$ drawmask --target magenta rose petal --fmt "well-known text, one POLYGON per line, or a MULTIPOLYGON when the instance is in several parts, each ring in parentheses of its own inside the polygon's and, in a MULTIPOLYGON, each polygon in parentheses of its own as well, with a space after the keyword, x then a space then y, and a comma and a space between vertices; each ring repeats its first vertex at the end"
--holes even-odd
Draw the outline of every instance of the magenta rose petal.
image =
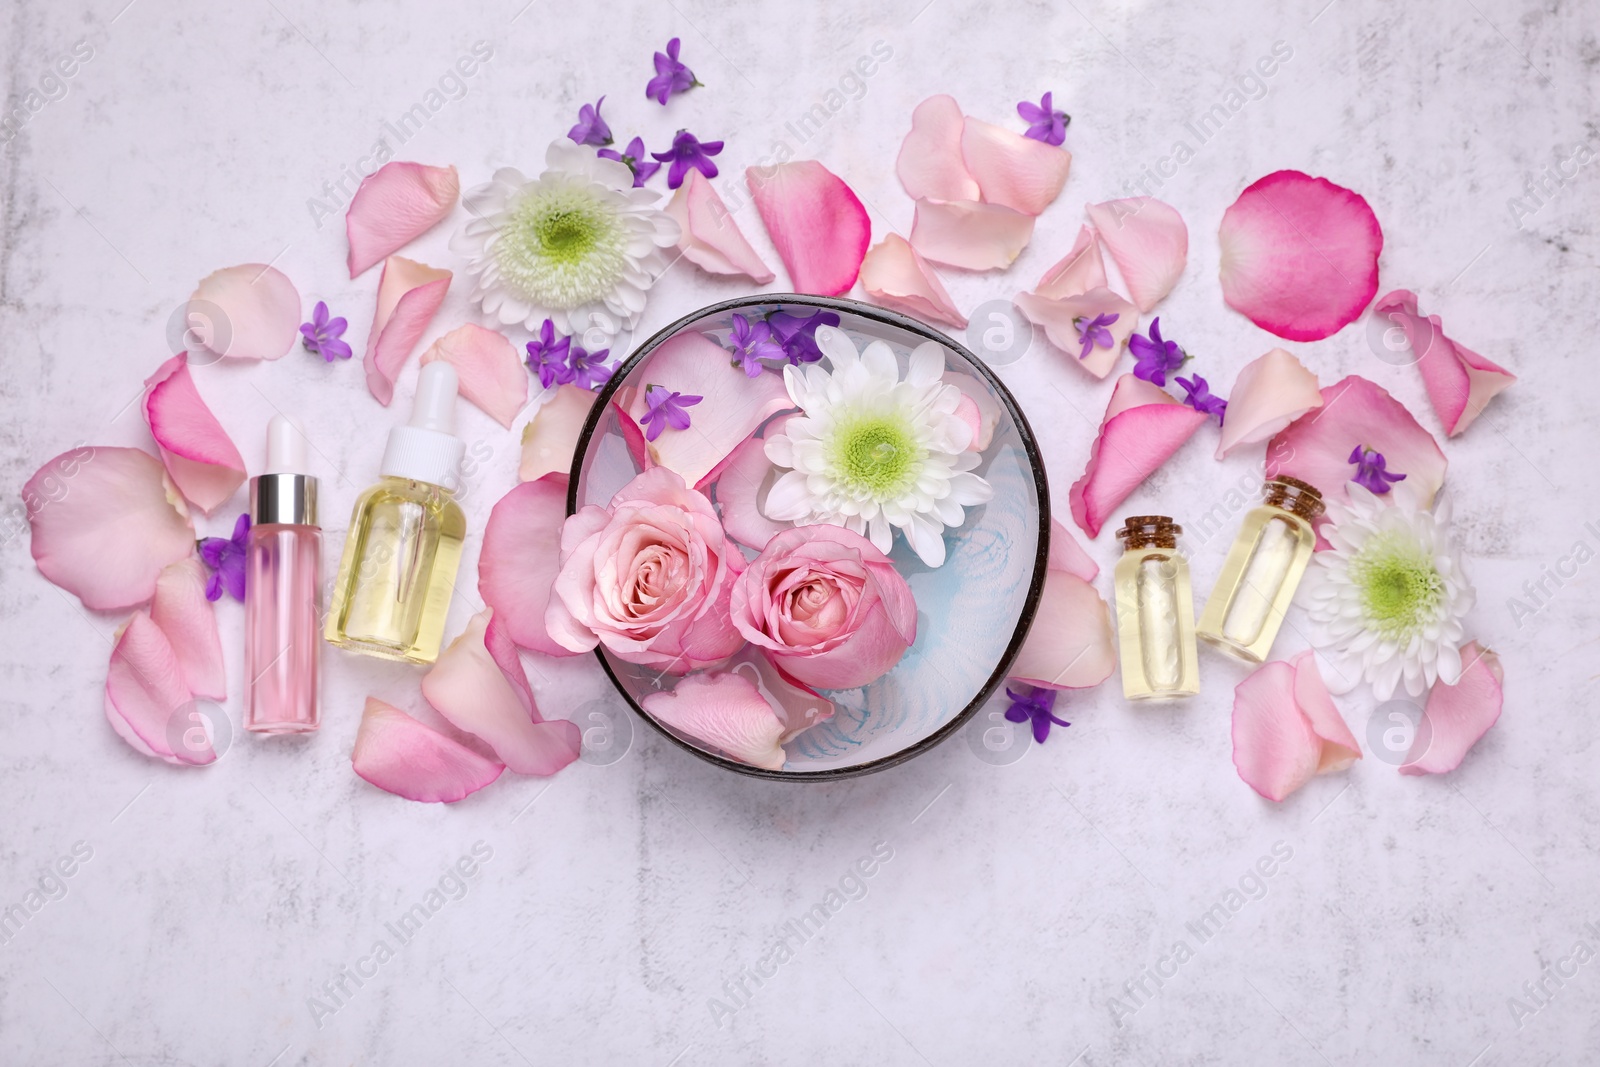
POLYGON ((1116 667, 1111 619, 1108 606, 1089 582, 1076 574, 1052 568, 1047 572, 1043 593, 1027 638, 1009 672, 1009 676, 1046 689, 1089 688, 1104 682, 1116 667))
POLYGON ((831 296, 842 294, 854 285, 870 241, 871 227, 867 212, 849 186, 815 160, 807 160, 746 169, 746 179, 757 209, 797 292, 831 296))
POLYGON ((564 384, 557 387, 556 393, 543 404, 523 428, 519 480, 529 482, 551 473, 568 474, 582 430, 597 396, 594 392, 577 385, 564 384))
POLYGON ((226 698, 226 675, 214 605, 206 598, 207 571, 198 559, 190 557, 167 566, 158 577, 149 613, 152 620, 167 637, 177 659, 185 686, 194 695, 218 701, 226 698))
POLYGON ((677 245, 684 257, 708 273, 716 275, 744 275, 757 284, 766 284, 775 280, 775 274, 765 264, 734 221, 732 215, 710 181, 697 170, 690 170, 684 183, 673 196, 665 208, 666 213, 679 223, 681 234, 677 245))
POLYGON ((1088 205, 1087 210, 1101 240, 1105 243, 1118 267, 1134 303, 1142 312, 1147 313, 1169 293, 1182 275, 1187 262, 1188 238, 1186 225, 1175 208, 1154 198, 1141 196, 1088 205))
POLYGON ((1083 475, 1070 487, 1069 500, 1074 521, 1092 538, 1097 536, 1108 517, 1145 479, 1172 456, 1210 416, 1185 405, 1164 390, 1129 373, 1118 378, 1083 475))
POLYGON ((1450 437, 1463 432, 1477 417, 1492 398, 1516 381, 1516 376, 1498 365, 1446 336, 1439 315, 1423 316, 1419 313, 1416 295, 1408 290, 1396 290, 1379 299, 1373 308, 1375 313, 1401 325, 1421 373, 1431 403, 1450 437))
POLYGON ((469 323, 455 329, 436 340, 420 357, 421 366, 441 359, 451 364, 457 372, 460 394, 508 429, 528 400, 528 375, 514 345, 500 332, 469 323))
POLYGON ((642 699, 643 708, 660 723, 716 749, 739 762, 776 771, 784 768, 785 754, 779 743, 785 725, 749 678, 730 672, 713 672, 683 677, 673 690, 650 693, 642 699))
POLYGON ((977 201, 980 196, 979 184, 967 168, 961 151, 965 119, 957 102, 950 96, 940 94, 925 99, 913 111, 911 128, 903 142, 896 163, 897 174, 907 194, 914 200, 928 199, 977 201))
POLYGON ((1065 257, 1047 270, 1033 290, 1034 296, 1054 300, 1079 295, 1095 289, 1107 287, 1108 281, 1096 234, 1092 228, 1086 224, 1081 226, 1074 244, 1065 257))
POLYGON ((974 201, 945 201, 920 198, 915 205, 910 243, 919 254, 933 261, 970 270, 1002 269, 1008 267, 1028 244, 1034 228, 1034 217, 1005 206, 974 201))
POLYGON ((397 256, 390 256, 385 262, 380 282, 375 313, 364 357, 367 382, 372 395, 386 406, 392 401, 395 380, 443 300, 452 278, 452 271, 434 268, 397 256))
POLYGON ((357 775, 376 787, 415 802, 456 802, 494 782, 505 769, 504 765, 433 729, 398 708, 368 696, 350 760, 357 775))
POLYGON ((363 179, 346 210, 349 275, 352 279, 399 250, 449 216, 460 195, 459 179, 455 166, 435 167, 412 162, 390 161, 363 179))
POLYGON ((1474 745, 1499 720, 1503 702, 1503 668, 1497 655, 1472 641, 1459 649, 1463 667, 1457 685, 1436 682, 1429 694, 1424 711, 1424 725, 1419 728, 1400 773, 1408 775, 1439 774, 1455 770, 1474 745))
POLYGON ((479 593, 517 645, 550 655, 567 656, 575 652, 553 641, 546 626, 546 613, 559 563, 557 547, 566 515, 567 475, 549 474, 537 480, 517 485, 496 503, 486 524, 479 560, 479 593))
POLYGON ((1384 242, 1381 227, 1366 200, 1351 190, 1295 170, 1281 170, 1268 175, 1249 186, 1225 212, 1219 230, 1221 257, 1219 273, 1225 301, 1260 327, 1288 340, 1311 341, 1328 337, 1359 317, 1378 291, 1378 259, 1384 242))
POLYGON ((967 319, 956 307, 940 279, 926 261, 899 235, 892 233, 868 251, 861 268, 861 283, 870 298, 882 306, 960 328, 966 327, 967 319))
POLYGON ((215 271, 199 282, 188 303, 186 320, 208 350, 226 358, 276 360, 286 354, 300 337, 301 312, 299 292, 284 274, 267 264, 245 264, 215 271))
POLYGON ((104 711, 113 729, 138 752, 180 765, 204 765, 217 758, 209 743, 193 748, 185 746, 181 753, 174 750, 169 739, 173 717, 189 706, 193 696, 185 683, 183 668, 168 637, 145 611, 136 611, 118 634, 112 650, 105 688, 104 711))
POLYGON ((1361 757, 1360 746, 1335 706, 1316 666, 1315 653, 1308 650, 1289 661, 1272 661, 1257 669, 1236 686, 1232 725, 1234 763, 1241 778, 1262 796, 1279 803, 1316 775, 1344 769, 1361 757))
POLYGON ((1031 216, 1038 216, 1057 198, 1068 177, 1072 157, 1069 151, 969 117, 964 120, 961 138, 962 158, 979 187, 982 201, 1001 205, 1031 216))
POLYGON ((1323 405, 1323 399, 1316 376, 1287 351, 1275 348, 1247 365, 1240 371, 1228 396, 1227 412, 1220 433, 1216 456, 1219 460, 1238 447, 1267 440, 1310 411, 1323 405))
POLYGON ((186 355, 181 353, 164 362, 145 383, 144 414, 169 475, 184 497, 208 515, 226 502, 246 479, 244 459, 198 392, 190 373, 186 355))
POLYGON ((1071 360, 1098 378, 1105 378, 1115 366, 1129 338, 1138 327, 1138 309, 1110 289, 1102 287, 1077 295, 1053 299, 1026 292, 1020 293, 1014 298, 1016 305, 1031 322, 1043 328, 1052 345, 1071 356, 1071 360), (1079 355, 1085 346, 1082 325, 1111 317, 1115 319, 1106 323, 1103 338, 1110 341, 1109 345, 1098 343, 1089 345, 1087 354, 1079 355))

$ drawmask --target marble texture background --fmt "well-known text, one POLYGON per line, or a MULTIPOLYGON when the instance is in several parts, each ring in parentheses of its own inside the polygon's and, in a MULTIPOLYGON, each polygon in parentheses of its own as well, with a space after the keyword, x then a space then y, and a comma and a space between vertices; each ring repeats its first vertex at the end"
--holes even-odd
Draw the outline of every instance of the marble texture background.
MULTIPOLYGON (((1507 604, 1582 541, 1599 548, 1593 385, 1600 172, 1565 161, 1596 144, 1597 14, 1585 3, 1335 0, 1014 3, 618 4, 122 0, 15 0, 0 10, 7 107, 15 106, 82 40, 93 54, 0 151, 0 483, 9 502, 35 467, 76 441, 149 446, 133 398, 166 351, 167 323, 202 274, 227 264, 269 261, 350 318, 361 349, 377 278, 347 279, 340 216, 318 220, 312 202, 479 40, 494 56, 398 155, 458 166, 467 185, 508 163, 536 172, 545 146, 599 93, 616 131, 663 144, 679 126, 726 140, 729 176, 788 145, 841 173, 870 205, 879 235, 911 223, 892 160, 917 100, 949 91, 974 115, 1013 124, 1013 103, 1051 88, 1072 117, 1073 178, 1010 273, 945 276, 964 309, 1010 298, 1069 247, 1084 202, 1123 195, 1183 139, 1194 158, 1150 189, 1182 210, 1192 233, 1189 267, 1161 314, 1221 384, 1276 341, 1223 306, 1216 279, 1218 218, 1245 183, 1282 166, 1326 175, 1365 194, 1384 224, 1383 288, 1413 287, 1452 334, 1522 376, 1468 433, 1446 445, 1462 542, 1480 593, 1471 628, 1505 663, 1506 714, 1454 775, 1414 780, 1373 756, 1272 806, 1241 784, 1230 763, 1231 665, 1206 655, 1203 695, 1179 708, 1131 708, 1111 685, 1063 700, 1074 726, 1001 766, 959 738, 901 768, 858 781, 793 789, 735 777, 691 759, 625 719, 589 661, 535 665, 544 710, 584 722, 591 753, 551 781, 509 777, 457 806, 415 806, 366 786, 347 763, 364 693, 416 704, 416 673, 329 655, 323 732, 289 743, 240 737, 212 770, 180 771, 140 758, 112 735, 99 708, 114 617, 87 613, 33 569, 26 534, 7 536, 0 559, 0 910, 24 900, 61 857, 91 856, 0 950, 0 1060, 8 1064, 790 1064, 1580 1064, 1600 1049, 1600 964, 1574 948, 1600 949, 1594 719, 1600 621, 1593 564, 1583 565, 1524 619, 1507 604), (1203 145, 1186 127, 1281 40, 1293 57, 1203 145), (706 87, 661 109, 642 98, 651 52, 674 34, 706 87), (1264 887, 1204 941, 1188 927, 1277 848, 1264 887), (388 926, 442 885, 445 903, 401 940, 388 926), (802 140, 787 127, 842 86, 845 102, 802 140), (844 904, 805 939, 787 927, 833 891, 844 904), (877 41, 893 53, 858 90, 844 78, 877 41), (1549 967, 1573 975, 1540 1007, 1523 990, 1549 967), (748 978, 786 933, 789 958, 759 985, 748 978), (479 861, 457 900, 448 872, 477 846, 479 861)), ((201 368, 198 384, 253 463, 272 411, 295 410, 310 427, 326 495, 329 557, 393 417, 369 400, 357 365, 326 366, 297 351, 274 365, 201 368)), ((1062 516, 1108 391, 1041 343, 1001 372, 1034 416, 1062 516)), ((1141 487, 1123 510, 1197 515, 1251 472, 1253 455, 1218 465, 1202 439, 1141 487)), ((1329 383, 1350 372, 1373 377, 1438 430, 1415 370, 1377 358, 1364 322, 1296 351, 1329 383)), ((515 475, 518 439, 464 406, 464 436, 483 455, 465 498, 475 529, 515 475)), ((742 289, 679 266, 656 289, 642 330, 742 289)), ((238 714, 241 609, 219 606, 238 714)), ((1191 544, 1196 589, 1208 590, 1226 546, 1191 544)), ((442 228, 413 247, 418 259, 455 267, 442 228)), ((1340 704, 1362 738, 1375 701, 1362 689, 1340 704)), ((471 315, 459 285, 434 323, 435 335, 471 315)), ((752 208, 738 217, 758 249, 772 252, 752 208)), ((1090 548, 1104 566, 1115 552, 1108 533, 1090 548)), ((233 507, 201 528, 226 533, 233 507)))

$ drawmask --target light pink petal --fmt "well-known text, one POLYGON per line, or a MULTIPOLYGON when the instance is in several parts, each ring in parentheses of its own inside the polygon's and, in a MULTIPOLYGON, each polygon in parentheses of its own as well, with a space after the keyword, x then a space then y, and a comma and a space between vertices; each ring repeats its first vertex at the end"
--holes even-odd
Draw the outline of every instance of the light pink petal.
POLYGON ((524 482, 533 481, 549 473, 566 473, 570 470, 582 428, 592 408, 597 394, 591 390, 572 384, 563 384, 539 409, 523 429, 519 479, 524 482))
POLYGON ((1220 459, 1239 446, 1265 441, 1311 410, 1322 406, 1323 400, 1316 376, 1285 350, 1275 348, 1242 368, 1227 396, 1228 404, 1215 457, 1220 459))
POLYGON ((870 219, 860 201, 845 183, 816 161, 800 161, 747 169, 745 176, 761 218, 788 272, 795 292, 832 296, 847 292, 855 283, 870 240, 870 219))
POLYGON ((942 200, 978 200, 981 196, 977 181, 968 170, 962 156, 962 139, 965 120, 957 102, 950 96, 941 94, 927 98, 913 111, 911 128, 902 145, 896 164, 897 174, 907 193, 915 200, 927 198, 942 200))
POLYGON ((1001 405, 988 385, 973 375, 964 372, 946 371, 943 379, 946 384, 954 385, 963 393, 963 402, 957 413, 962 415, 974 429, 974 434, 970 447, 973 451, 982 452, 988 448, 1002 413, 1001 405), (976 412, 976 423, 970 420, 971 413, 976 412), (966 410, 970 402, 971 411, 966 410))
POLYGON ((685 258, 709 273, 720 275, 745 275, 758 284, 770 284, 776 277, 748 242, 710 181, 697 170, 691 169, 685 181, 666 206, 666 213, 679 222, 680 234, 678 246, 685 258))
POLYGON ((1219 274, 1225 301, 1262 328, 1292 341, 1311 341, 1328 337, 1359 317, 1378 290, 1378 259, 1383 243, 1381 227, 1366 200, 1351 190, 1295 170, 1270 173, 1247 188, 1224 214, 1219 231, 1221 254, 1219 274))
POLYGON ((461 192, 456 167, 434 167, 412 162, 391 161, 363 179, 347 208, 346 225, 349 248, 347 262, 350 278, 354 278, 449 217, 461 192))
POLYGON ((149 615, 168 639, 177 658, 186 687, 194 695, 221 702, 226 696, 226 676, 218 627, 213 604, 206 597, 207 571, 198 558, 190 557, 169 565, 158 577, 149 615))
POLYGON ((1030 321, 1042 327, 1051 343, 1066 355, 1066 362, 1077 364, 1098 378, 1106 378, 1121 356, 1128 339, 1138 326, 1139 312, 1133 305, 1109 289, 1102 287, 1078 295, 1053 299, 1026 292, 1018 294, 1014 299, 1017 306, 1030 321), (1080 359, 1081 343, 1075 320, 1082 318, 1092 321, 1099 314, 1116 314, 1117 320, 1106 327, 1114 338, 1110 348, 1095 347, 1086 357, 1080 359))
POLYGON ((397 256, 390 256, 385 262, 380 283, 375 314, 364 357, 367 383, 374 397, 386 406, 392 400, 395 380, 444 298, 452 277, 451 271, 431 267, 397 256))
POLYGON ((1176 452, 1209 417, 1181 403, 1164 390, 1127 373, 1118 379, 1083 476, 1074 483, 1068 493, 1073 519, 1092 538, 1097 536, 1108 517, 1144 480, 1176 452))
POLYGON ((741 443, 730 456, 715 482, 715 495, 726 534, 741 544, 760 551, 773 536, 794 525, 788 522, 777 522, 766 517, 763 507, 774 469, 765 452, 765 438, 783 433, 787 418, 769 424, 761 438, 750 438, 741 443))
POLYGON ((783 770, 785 757, 779 742, 786 726, 749 678, 737 673, 721 671, 689 675, 681 679, 673 690, 650 693, 641 700, 645 710, 659 722, 738 761, 771 770, 783 770))
POLYGON ((301 310, 299 292, 284 274, 267 264, 246 264, 219 270, 202 279, 191 296, 186 312, 188 336, 196 337, 202 345, 220 357, 275 360, 287 353, 300 336, 301 310))
POLYGON ((1081 227, 1075 243, 1065 257, 1046 271, 1033 291, 1036 296, 1052 299, 1074 296, 1096 289, 1107 287, 1108 281, 1098 242, 1094 230, 1086 224, 1081 227))
POLYGON ((1289 660, 1294 673, 1293 692, 1294 700, 1321 744, 1317 773, 1326 773, 1347 768, 1362 756, 1359 744, 1335 705, 1318 668, 1315 651, 1307 650, 1289 660))
POLYGON ((471 617, 465 630, 448 646, 422 680, 422 693, 429 703, 455 726, 484 740, 504 764, 516 774, 552 775, 578 758, 582 734, 576 724, 563 720, 543 721, 539 716, 521 664, 508 633, 496 627, 500 656, 490 654, 490 616, 487 611, 471 617))
POLYGON ((1453 341, 1444 334, 1441 317, 1420 315, 1415 294, 1406 290, 1396 290, 1379 299, 1373 312, 1402 327, 1408 345, 1414 354, 1432 405, 1445 426, 1448 436, 1455 436, 1466 429, 1494 396, 1514 382, 1517 377, 1479 354, 1453 341))
POLYGON ((1423 507, 1429 507, 1444 480, 1448 462, 1432 436, 1418 424, 1407 409, 1377 384, 1354 374, 1321 391, 1324 404, 1299 418, 1270 440, 1267 449, 1266 477, 1293 476, 1316 486, 1326 500, 1347 500, 1346 485, 1356 469, 1348 460, 1355 447, 1368 447, 1384 454, 1389 472, 1406 475, 1406 480, 1394 486, 1396 491, 1404 490, 1423 507))
POLYGON ((174 716, 184 716, 193 708, 192 696, 184 680, 182 667, 166 635, 143 610, 135 612, 115 639, 107 675, 104 708, 109 723, 136 751, 176 764, 201 765, 215 761, 216 755, 200 724, 201 734, 192 734, 181 718, 175 725, 174 716), (175 748, 171 740, 176 733, 181 743, 175 748))
POLYGON ((1067 179, 1072 158, 1070 152, 1001 127, 967 117, 960 137, 962 156, 968 170, 976 181, 983 201, 1008 207, 1031 216, 1037 216, 1056 199, 1067 179))
POLYGON ((759 649, 748 644, 729 664, 728 672, 743 676, 755 686, 783 724, 783 731, 778 744, 784 744, 811 727, 832 718, 835 713, 835 705, 820 694, 788 677, 759 649))
POLYGON ((479 559, 479 593, 515 644, 553 656, 569 656, 576 653, 552 640, 545 625, 546 612, 559 563, 558 547, 566 514, 567 475, 551 473, 537 480, 518 484, 496 503, 486 524, 479 559))
POLYGON ((1185 270, 1188 247, 1187 229, 1180 214, 1170 205, 1150 197, 1134 197, 1088 205, 1088 214, 1119 268, 1134 303, 1146 314, 1171 291, 1185 270))
MULTIPOLYGON (((687 409, 692 423, 687 429, 664 428, 657 439, 645 443, 650 461, 679 474, 686 484, 702 490, 721 463, 769 417, 792 404, 779 374, 764 374, 752 380, 730 365, 729 353, 716 342, 699 331, 681 332, 658 346, 635 376, 640 380, 689 396, 701 396, 703 401, 687 409)), ((644 390, 634 393, 628 413, 635 422, 641 422, 648 406, 644 390)))
POLYGON ((368 696, 351 757, 354 770, 362 778, 381 789, 410 800, 422 802, 455 802, 496 781, 505 766, 430 728, 398 708, 368 696))
POLYGON ((1232 717, 1233 762, 1242 780, 1262 796, 1278 803, 1308 782, 1316 774, 1322 759, 1323 742, 1296 701, 1297 671, 1288 661, 1272 661, 1258 668, 1236 686, 1232 717))
POLYGON ((1053 571, 1061 571, 1075 576, 1086 582, 1092 582, 1099 572, 1098 564, 1090 557, 1067 526, 1052 518, 1047 568, 1053 571))
POLYGON ((420 360, 422 366, 439 359, 449 363, 457 370, 460 394, 508 429, 528 399, 528 375, 514 345, 502 333, 473 324, 465 324, 437 339, 423 354, 420 360))
POLYGON ((878 304, 919 317, 964 328, 968 321, 956 307, 937 275, 923 258, 898 234, 890 234, 868 252, 861 266, 861 282, 868 295, 878 304))
POLYGON ((229 499, 247 477, 242 456, 201 397, 190 374, 186 354, 180 353, 162 364, 145 383, 144 414, 170 477, 186 498, 209 515, 229 499))
POLYGON ((1107 679, 1116 666, 1111 619, 1108 606, 1089 582, 1066 570, 1048 570, 1039 606, 1026 640, 1008 675, 1035 685, 1056 689, 1094 687, 1107 679))
POLYGON ((86 607, 98 610, 120 609, 149 600, 164 567, 193 553, 196 535, 186 509, 158 460, 143 451, 128 448, 86 447, 70 450, 46 462, 23 486, 22 497, 31 527, 31 552, 41 573, 56 585, 78 596, 86 607))
POLYGON ((922 256, 934 261, 971 270, 1001 269, 1009 266, 1031 239, 1035 218, 1004 206, 973 201, 948 201, 921 199, 916 202, 910 243, 922 256))
POLYGON ((1496 654, 1479 646, 1476 642, 1469 642, 1459 650, 1463 668, 1459 683, 1452 686, 1440 681, 1430 691, 1424 712, 1423 726, 1419 726, 1412 748, 1399 772, 1410 775, 1447 773, 1457 768, 1467 753, 1500 717, 1503 701, 1503 668, 1496 654))

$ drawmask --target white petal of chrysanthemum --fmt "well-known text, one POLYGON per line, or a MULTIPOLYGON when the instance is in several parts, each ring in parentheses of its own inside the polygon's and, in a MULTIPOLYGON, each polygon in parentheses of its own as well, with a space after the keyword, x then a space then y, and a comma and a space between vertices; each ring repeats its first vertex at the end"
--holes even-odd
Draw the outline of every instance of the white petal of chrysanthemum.
POLYGON ((808 475, 802 471, 792 470, 777 478, 768 492, 765 504, 766 516, 776 521, 801 521, 811 512, 811 494, 808 488, 808 475))
POLYGON ((930 341, 924 343, 913 350, 910 356, 907 378, 909 383, 920 388, 930 386, 940 381, 945 369, 945 348, 937 342, 930 341))
POLYGON ((936 568, 943 565, 946 553, 943 537, 943 526, 939 521, 923 514, 916 514, 911 517, 911 521, 902 529, 911 547, 921 560, 930 567, 936 568))

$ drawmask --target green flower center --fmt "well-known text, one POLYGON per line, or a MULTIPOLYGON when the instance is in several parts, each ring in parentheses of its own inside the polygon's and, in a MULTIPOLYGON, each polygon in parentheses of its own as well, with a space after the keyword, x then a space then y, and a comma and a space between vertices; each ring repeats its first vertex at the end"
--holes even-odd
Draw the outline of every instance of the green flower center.
POLYGON ((619 213, 597 197, 591 190, 570 187, 540 188, 528 192, 512 208, 499 233, 494 252, 503 278, 534 303, 557 308, 570 308, 599 299, 614 286, 627 267, 625 225, 619 213))
POLYGON ((1390 534, 1381 534, 1368 542, 1351 562, 1349 574, 1361 593, 1362 605, 1368 623, 1382 635, 1392 639, 1409 638, 1435 616, 1445 593, 1445 584, 1432 558, 1413 542, 1390 534))
POLYGON ((848 419, 837 427, 831 450, 832 465, 844 486, 858 494, 881 500, 897 495, 912 484, 926 454, 904 420, 891 415, 871 414, 848 419))

